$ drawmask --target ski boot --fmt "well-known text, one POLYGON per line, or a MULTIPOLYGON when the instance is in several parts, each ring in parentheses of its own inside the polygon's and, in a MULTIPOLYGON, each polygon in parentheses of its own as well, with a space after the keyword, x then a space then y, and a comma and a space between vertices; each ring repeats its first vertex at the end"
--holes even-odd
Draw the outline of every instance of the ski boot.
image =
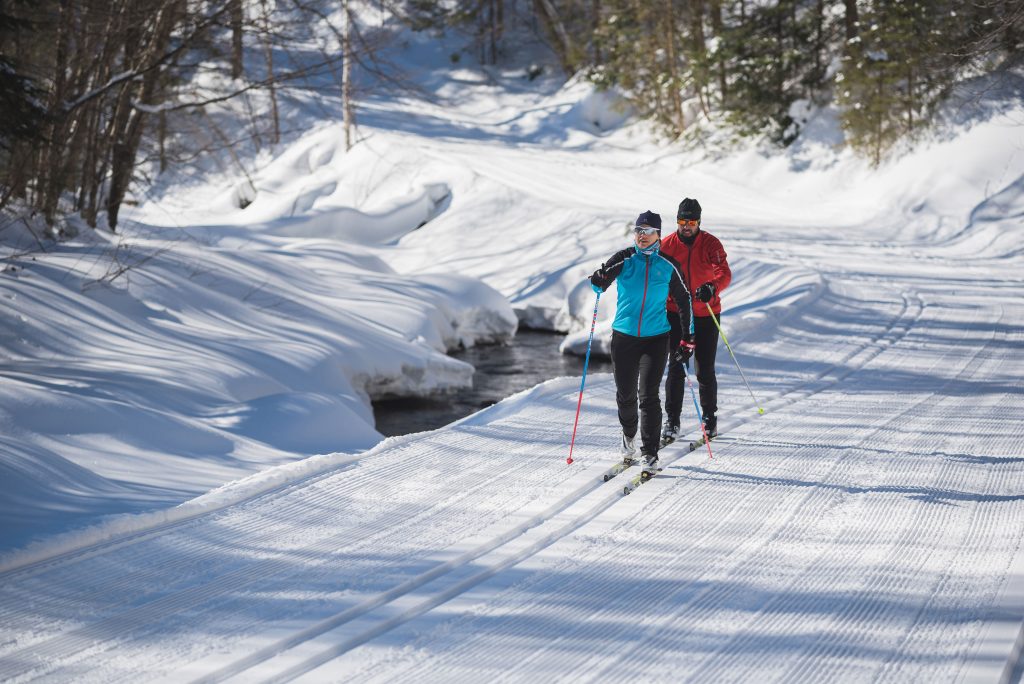
POLYGON ((621 451, 623 458, 622 462, 624 466, 631 466, 636 462, 635 455, 636 457, 635 435, 632 437, 628 437, 623 432, 622 439, 621 451))
POLYGON ((718 435, 717 426, 717 417, 712 413, 708 414, 705 414, 703 423, 704 429, 707 439, 712 439, 718 435))
POLYGON ((674 442, 678 437, 680 429, 678 422, 665 421, 661 437, 661 446, 664 447, 674 442))
POLYGON ((642 481, 646 481, 652 478, 660 468, 659 459, 657 455, 641 454, 641 458, 643 465, 641 476, 642 481))

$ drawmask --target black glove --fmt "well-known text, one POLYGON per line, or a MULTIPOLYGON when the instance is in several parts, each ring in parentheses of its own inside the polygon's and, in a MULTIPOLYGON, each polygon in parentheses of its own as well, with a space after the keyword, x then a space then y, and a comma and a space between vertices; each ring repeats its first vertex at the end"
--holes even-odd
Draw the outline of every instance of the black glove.
POLYGON ((605 291, 611 284, 612 280, 605 271, 603 267, 595 271, 590 277, 590 281, 593 287, 598 288, 602 291, 605 291))
POLYGON ((684 366, 692 356, 694 348, 693 338, 690 334, 683 336, 683 337, 679 345, 673 353, 672 358, 673 362, 684 366))
POLYGON ((702 302, 706 303, 712 300, 715 294, 715 287, 711 282, 707 282, 695 289, 694 296, 702 302))

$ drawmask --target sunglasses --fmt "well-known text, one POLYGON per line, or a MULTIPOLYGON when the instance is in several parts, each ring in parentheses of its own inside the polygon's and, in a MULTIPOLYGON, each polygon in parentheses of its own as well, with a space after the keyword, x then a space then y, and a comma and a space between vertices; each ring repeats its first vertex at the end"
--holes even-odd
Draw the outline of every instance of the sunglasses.
POLYGON ((699 219, 679 219, 676 223, 680 226, 685 226, 696 227, 699 223, 699 219))
POLYGON ((640 235, 648 236, 659 233, 659 229, 653 227, 645 226, 638 226, 634 228, 635 233, 639 236, 640 235))

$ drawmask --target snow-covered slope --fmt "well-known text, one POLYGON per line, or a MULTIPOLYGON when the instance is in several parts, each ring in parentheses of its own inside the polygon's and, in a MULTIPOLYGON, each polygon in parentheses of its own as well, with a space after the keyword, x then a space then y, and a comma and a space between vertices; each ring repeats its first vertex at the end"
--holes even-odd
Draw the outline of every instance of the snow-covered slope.
MULTIPOLYGON (((190 241, 146 233, 137 225, 130 227, 124 262, 117 262, 118 243, 98 235, 38 255, 0 277, 4 384, 0 384, 0 520, 0 550, 9 550, 42 535, 88 524, 104 513, 153 510, 176 504, 239 477, 314 454, 363 451, 382 439, 373 426, 370 398, 453 392, 470 385, 473 367, 444 355, 448 349, 508 339, 518 326, 510 305, 495 289, 458 272, 400 275, 378 255, 354 242, 196 229, 190 241)), ((382 214, 395 218, 400 208, 382 214)))
MULTIPOLYGON (((1011 285, 1016 272, 993 259, 984 282, 966 282, 959 267, 913 257, 920 245, 880 254, 868 244, 855 247, 820 230, 814 255, 825 288, 779 324, 745 331, 739 356, 765 414, 758 416, 733 367, 722 363, 723 435, 709 454, 668 447, 663 474, 624 498, 624 476, 602 484, 601 473, 617 459, 613 383, 603 374, 588 381, 574 466, 563 461, 579 388, 574 378, 556 379, 439 431, 387 441, 358 459, 337 462, 238 504, 4 572, 0 600, 6 638, 0 649, 0 677, 89 681, 164 679, 168 681, 432 681, 507 679, 702 681, 996 680, 1009 661, 1024 611, 1024 489, 1021 302, 1011 285)), ((785 250, 790 236, 759 241, 770 250, 785 250)))

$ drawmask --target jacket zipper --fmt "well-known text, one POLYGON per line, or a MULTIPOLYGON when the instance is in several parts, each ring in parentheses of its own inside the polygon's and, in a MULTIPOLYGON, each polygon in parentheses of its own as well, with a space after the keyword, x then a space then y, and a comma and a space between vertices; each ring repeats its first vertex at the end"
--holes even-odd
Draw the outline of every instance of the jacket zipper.
POLYGON ((689 285, 691 298, 691 303, 693 300, 693 294, 692 263, 692 256, 697 238, 699 238, 699 233, 695 238, 693 244, 688 246, 687 280, 689 285))
POLYGON ((641 332, 643 316, 649 279, 650 262, 651 256, 645 256, 646 261, 645 276, 645 284, 644 291, 641 303, 641 308, 638 320, 638 331, 637 336, 641 337, 641 332))

